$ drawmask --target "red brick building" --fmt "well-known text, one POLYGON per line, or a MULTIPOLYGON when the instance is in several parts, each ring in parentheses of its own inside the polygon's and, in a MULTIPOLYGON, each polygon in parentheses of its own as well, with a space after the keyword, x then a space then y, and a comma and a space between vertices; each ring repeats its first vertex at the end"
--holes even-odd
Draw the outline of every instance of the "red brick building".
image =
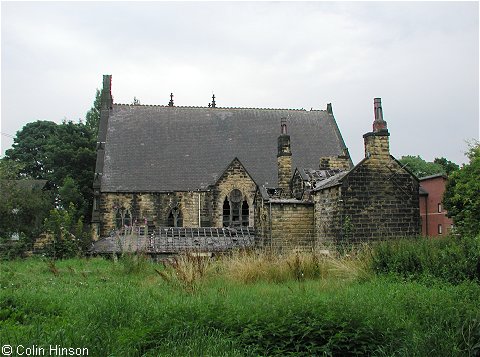
POLYGON ((447 179, 445 175, 440 174, 420 178, 420 212, 422 227, 422 236, 440 236, 448 233, 453 225, 453 220, 447 217, 447 211, 444 209, 442 201, 447 179))

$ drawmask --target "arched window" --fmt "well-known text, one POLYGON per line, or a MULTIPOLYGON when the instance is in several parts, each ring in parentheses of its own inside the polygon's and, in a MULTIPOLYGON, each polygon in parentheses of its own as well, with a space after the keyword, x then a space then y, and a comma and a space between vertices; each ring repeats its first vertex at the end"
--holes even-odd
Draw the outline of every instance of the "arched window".
POLYGON ((132 225, 132 218, 131 214, 129 210, 127 210, 125 211, 124 220, 124 226, 129 227, 132 225))
POLYGON ((132 225, 132 216, 130 210, 126 209, 122 207, 117 209, 115 215, 115 225, 117 229, 120 229, 126 226, 129 227, 132 225))
POLYGON ((167 225, 170 227, 182 227, 183 225, 183 219, 181 211, 178 207, 173 207, 170 211, 167 220, 167 225))
POLYGON ((249 225, 249 206, 247 201, 245 199, 242 204, 242 214, 241 225, 245 227, 248 227, 249 225))
POLYGON ((224 227, 228 227, 230 224, 230 205, 228 199, 228 197, 225 197, 224 203, 223 206, 223 225, 224 227))
POLYGON ((120 210, 118 210, 116 211, 115 220, 116 228, 119 229, 123 227, 123 221, 122 216, 120 210))
POLYGON ((223 227, 238 227, 243 226, 247 227, 249 224, 249 206, 245 198, 240 190, 235 189, 230 192, 230 195, 226 196, 223 204, 223 227))

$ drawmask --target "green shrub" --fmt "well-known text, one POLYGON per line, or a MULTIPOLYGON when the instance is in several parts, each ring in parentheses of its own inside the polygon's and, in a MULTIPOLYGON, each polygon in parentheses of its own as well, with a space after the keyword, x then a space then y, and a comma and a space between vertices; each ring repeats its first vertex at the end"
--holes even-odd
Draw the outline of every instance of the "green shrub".
POLYGON ((385 241, 375 245, 372 251, 372 269, 377 273, 385 274, 394 273, 406 278, 421 278, 427 276, 439 278, 452 283, 458 283, 465 280, 480 280, 480 235, 475 238, 448 236, 440 238, 428 238, 404 239, 385 241))

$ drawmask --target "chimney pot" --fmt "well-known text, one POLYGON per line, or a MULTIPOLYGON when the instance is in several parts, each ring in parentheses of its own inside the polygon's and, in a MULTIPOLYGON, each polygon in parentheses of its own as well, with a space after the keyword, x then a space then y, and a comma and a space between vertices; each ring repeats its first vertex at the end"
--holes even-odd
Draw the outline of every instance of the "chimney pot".
POLYGON ((332 116, 333 114, 333 112, 332 105, 333 104, 329 103, 327 105, 327 113, 331 114, 332 116))
POLYGON ((381 98, 374 98, 374 113, 373 132, 376 132, 383 131, 387 130, 387 123, 383 118, 383 113, 381 101, 381 98))

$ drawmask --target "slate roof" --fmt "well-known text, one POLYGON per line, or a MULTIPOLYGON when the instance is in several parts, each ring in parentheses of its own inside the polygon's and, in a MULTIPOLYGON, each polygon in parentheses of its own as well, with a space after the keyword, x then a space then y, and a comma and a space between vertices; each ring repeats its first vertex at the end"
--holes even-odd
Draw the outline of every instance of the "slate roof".
POLYGON ((441 178, 447 179, 447 175, 442 173, 439 173, 437 174, 421 177, 420 176, 419 181, 429 180, 430 179, 442 177, 441 178))
POLYGON ((313 187, 313 191, 317 191, 332 187, 338 185, 342 182, 342 179, 352 170, 347 170, 349 171, 344 171, 340 172, 333 176, 327 178, 321 181, 317 182, 314 188, 313 187))
POLYGON ((106 192, 147 192, 182 191, 204 189, 215 183, 230 162, 237 156, 258 185, 277 186, 277 139, 280 133, 280 121, 283 116, 287 119, 288 133, 291 137, 292 159, 292 167, 317 167, 321 156, 335 156, 344 154, 345 145, 333 116, 324 110, 299 110, 228 108, 176 107, 114 104, 110 112, 107 129, 101 191, 106 192))
POLYGON ((316 183, 324 180, 341 172, 346 171, 342 169, 326 169, 328 170, 322 169, 300 168, 298 170, 302 179, 302 180, 314 183, 316 183))

